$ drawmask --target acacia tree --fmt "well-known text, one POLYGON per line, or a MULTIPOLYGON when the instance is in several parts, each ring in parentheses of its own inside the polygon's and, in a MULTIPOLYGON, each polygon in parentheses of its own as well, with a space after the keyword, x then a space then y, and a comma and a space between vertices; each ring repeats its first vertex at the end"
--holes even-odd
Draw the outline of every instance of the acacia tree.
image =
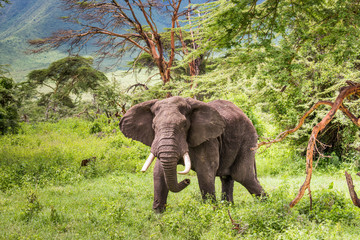
POLYGON ((36 99, 39 106, 45 106, 45 117, 48 118, 50 111, 57 112, 63 106, 70 108, 74 108, 77 103, 73 101, 75 96, 79 101, 84 93, 92 92, 93 94, 103 85, 107 82, 107 77, 101 72, 92 67, 93 62, 93 58, 86 58, 78 56, 68 57, 54 62, 46 69, 34 70, 29 73, 27 81, 20 83, 19 87, 21 90, 22 101, 29 99, 36 99))
MULTIPOLYGON (((334 93, 348 80, 357 81, 360 76, 360 27, 360 2, 356 0, 316 0, 312 1, 304 0, 297 1, 289 0, 267 0, 263 1, 249 0, 240 1, 224 0, 219 0, 206 5, 199 23, 204 28, 201 37, 212 41, 202 42, 198 51, 212 49, 223 54, 217 60, 217 66, 211 76, 204 76, 204 83, 208 82, 208 78, 217 79, 220 93, 225 94, 222 89, 230 89, 238 94, 246 95, 243 99, 250 99, 243 105, 256 105, 261 106, 261 110, 272 114, 281 127, 286 128, 295 124, 299 116, 319 100, 331 100, 334 93), (230 85, 225 88, 223 84, 230 85)), ((326 130, 318 136, 325 144, 336 146, 337 155, 346 154, 349 145, 356 140, 351 131, 358 131, 356 127, 338 118, 328 125, 326 130)), ((359 111, 359 101, 353 101, 349 107, 354 112, 359 111)), ((319 111, 312 119, 314 126, 320 117, 327 112, 319 111)), ((305 147, 307 140, 305 136, 295 140, 305 147)), ((312 129, 308 127, 302 130, 303 136, 312 129)))
MULTIPOLYGON (((168 0, 164 1, 156 0, 126 0, 122 1, 110 0, 89 1, 85 0, 80 1, 76 0, 62 0, 64 8, 71 13, 64 20, 80 27, 75 30, 63 30, 55 32, 49 37, 43 39, 31 40, 30 43, 37 48, 33 52, 43 51, 52 48, 56 48, 65 44, 70 44, 72 51, 76 50, 80 50, 88 43, 95 43, 98 53, 102 58, 109 57, 120 59, 126 54, 135 52, 140 56, 144 53, 148 54, 156 65, 161 78, 164 84, 169 82, 171 78, 171 69, 175 60, 175 41, 185 42, 179 29, 179 20, 189 13, 190 9, 185 9, 185 11, 179 11, 182 4, 182 0, 168 0), (158 15, 162 15, 164 19, 170 18, 170 50, 167 52, 164 45, 164 39, 161 32, 163 30, 158 28, 155 17, 159 20, 158 15)), ((194 75, 194 70, 190 72, 194 75)))
POLYGON ((0 0, 0 6, 1 8, 4 7, 4 4, 10 4, 10 1, 8 0, 0 0))
POLYGON ((20 105, 16 95, 16 85, 13 79, 6 76, 8 72, 5 66, 0 65, 0 135, 8 133, 16 133, 19 127, 18 122, 19 120, 18 109, 20 105))

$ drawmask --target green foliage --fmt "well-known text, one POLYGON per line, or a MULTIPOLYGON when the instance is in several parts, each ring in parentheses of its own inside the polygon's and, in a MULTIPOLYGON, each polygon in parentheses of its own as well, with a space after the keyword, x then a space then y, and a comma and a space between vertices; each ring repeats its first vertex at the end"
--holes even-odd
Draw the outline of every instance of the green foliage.
POLYGON ((18 113, 19 103, 16 96, 15 87, 15 83, 12 79, 5 76, 5 71, 0 67, 0 135, 8 133, 16 133, 18 130, 19 124, 18 126, 19 117, 18 113))
POLYGON ((309 219, 313 220, 319 223, 327 221, 339 222, 344 221, 351 221, 356 219, 356 215, 354 213, 348 206, 348 199, 345 198, 343 193, 333 189, 333 181, 327 189, 323 189, 320 191, 316 191, 313 195, 313 205, 311 210, 307 205, 306 207, 302 206, 299 211, 300 212, 307 215, 309 219))
POLYGON ((11 2, 8 0, 0 0, 0 8, 3 8, 4 6, 4 4, 8 4, 11 2))
POLYGON ((73 57, 67 57, 52 63, 47 69, 35 70, 29 73, 28 80, 20 84, 20 93, 24 102, 28 105, 35 101, 37 105, 43 107, 46 120, 49 118, 49 114, 53 113, 63 115, 65 110, 73 108, 78 105, 81 98, 85 93, 93 93, 101 87, 107 80, 106 76, 101 72, 92 67, 93 61, 91 58, 86 58, 78 56, 73 57))
POLYGON ((65 119, 55 123, 21 124, 21 132, 17 135, 5 135, 0 138, 0 143, 2 147, 0 150, 0 191, 7 191, 12 189, 29 185, 36 185, 40 186, 78 182, 84 178, 91 178, 101 176, 107 173, 119 171, 130 172, 137 172, 141 167, 141 160, 146 158, 148 154, 148 148, 140 143, 131 143, 131 140, 124 137, 118 129, 118 122, 111 120, 104 116, 101 116, 93 122, 76 119, 65 119), (96 161, 86 167, 80 167, 81 160, 96 157, 96 161), (101 131, 92 132, 96 125, 101 131))
POLYGON ((42 207, 38 199, 38 196, 36 192, 30 191, 27 196, 27 201, 25 206, 22 210, 20 214, 20 218, 25 221, 28 222, 37 214, 41 211, 42 207))
MULTIPOLYGON (((359 209, 353 206, 349 197, 343 197, 339 190, 347 192, 346 187, 340 189, 336 188, 343 180, 335 179, 331 176, 318 176, 321 182, 334 181, 333 189, 313 188, 313 210, 310 210, 309 201, 305 197, 294 209, 289 209, 288 204, 292 196, 296 194, 297 189, 292 187, 294 181, 289 179, 271 178, 265 178, 259 179, 269 191, 269 198, 265 201, 260 201, 250 196, 246 190, 239 185, 235 185, 235 204, 203 202, 200 196, 195 176, 190 176, 192 183, 186 190, 176 194, 170 193, 166 212, 160 215, 155 213, 151 210, 152 194, 152 174, 141 174, 123 173, 121 174, 112 174, 96 179, 88 179, 70 185, 60 186, 49 186, 40 189, 23 192, 17 191, 6 194, 0 193, 0 210, 2 214, 0 221, 0 237, 6 239, 27 237, 45 239, 56 238, 65 239, 79 238, 118 239, 259 239, 353 239, 359 235, 359 209), (229 212, 233 220, 235 225, 230 221, 229 212)), ((220 190, 220 180, 215 187, 220 190)), ((295 181, 298 185, 302 181, 295 181)))
MULTIPOLYGON (((288 129, 295 126, 300 116, 319 100, 327 100, 334 101, 340 88, 347 85, 346 81, 359 81, 358 57, 359 53, 359 40, 360 32, 357 26, 360 22, 359 12, 360 8, 356 1, 344 1, 340 0, 330 1, 321 0, 315 1, 300 1, 296 3, 292 1, 281 1, 267 0, 260 3, 256 1, 240 1, 219 0, 204 5, 197 23, 201 27, 199 41, 203 40, 198 51, 198 55, 209 49, 215 49, 220 53, 214 60, 213 72, 208 73, 197 80, 198 92, 203 92, 213 97, 223 97, 229 93, 247 96, 247 105, 255 105, 260 107, 260 111, 272 115, 281 129, 288 129)), ((331 135, 328 142, 323 136, 324 144, 333 146, 338 156, 345 154, 349 149, 349 143, 358 133, 358 128, 354 129, 351 122, 339 113, 330 128, 338 127, 336 131, 324 131, 323 135, 331 135), (348 134, 348 127, 356 132, 348 134)), ((330 108, 321 108, 307 120, 307 123, 294 138, 300 140, 293 143, 305 149, 308 137, 309 132, 325 115, 330 108)), ((351 99, 345 103, 355 115, 359 113, 359 99, 351 99)))

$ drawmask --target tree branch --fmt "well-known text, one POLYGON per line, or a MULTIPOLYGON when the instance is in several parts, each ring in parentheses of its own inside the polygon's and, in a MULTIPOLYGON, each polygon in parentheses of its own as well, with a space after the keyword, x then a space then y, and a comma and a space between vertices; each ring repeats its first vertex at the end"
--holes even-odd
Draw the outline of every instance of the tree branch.
MULTIPOLYGON (((306 178, 297 195, 290 203, 290 207, 294 207, 301 199, 308 188, 311 202, 312 201, 311 197, 310 184, 312 175, 313 165, 313 155, 316 148, 316 143, 319 132, 321 132, 334 117, 336 112, 340 109, 346 116, 350 118, 355 125, 360 126, 360 119, 355 117, 343 104, 344 99, 354 94, 360 94, 360 83, 351 83, 350 86, 344 87, 341 90, 334 103, 327 101, 320 101, 315 104, 300 118, 299 123, 295 128, 285 131, 279 134, 276 139, 268 142, 261 142, 254 148, 251 150, 255 150, 264 145, 270 145, 282 141, 285 137, 294 132, 298 130, 303 124, 306 118, 317 108, 321 105, 327 105, 331 106, 331 108, 327 115, 315 126, 313 128, 311 135, 309 139, 308 144, 306 155, 306 178)), ((349 189, 351 189, 352 183, 348 181, 349 189)), ((350 192, 353 200, 354 194, 350 192)))
MULTIPOLYGON (((304 123, 306 118, 315 110, 320 106, 323 105, 327 105, 333 107, 334 103, 333 103, 329 101, 319 101, 312 106, 300 119, 298 125, 294 128, 280 133, 274 140, 266 142, 266 141, 261 142, 256 145, 258 146, 250 149, 252 150, 256 150, 262 146, 265 145, 270 145, 266 147, 268 148, 274 143, 280 142, 281 141, 287 136, 292 133, 296 132, 304 123)), ((341 104, 339 108, 347 117, 349 117, 352 122, 356 125, 360 127, 360 118, 355 117, 341 102, 341 104)))
POLYGON ((290 207, 294 207, 298 203, 305 193, 306 189, 310 189, 310 184, 312 175, 313 161, 313 155, 315 147, 317 137, 319 132, 323 130, 327 125, 334 117, 336 112, 342 105, 344 99, 349 96, 355 94, 360 93, 360 84, 356 84, 355 86, 350 86, 343 89, 338 96, 333 104, 331 109, 328 113, 313 129, 308 144, 306 156, 306 177, 304 182, 302 186, 300 187, 298 195, 290 202, 290 207))
POLYGON ((351 198, 354 205, 360 208, 360 200, 357 195, 354 189, 353 181, 351 175, 345 171, 345 175, 349 191, 350 195, 351 198))
POLYGON ((328 101, 319 101, 312 106, 300 119, 298 125, 294 128, 280 133, 274 140, 267 142, 261 142, 256 145, 258 146, 253 148, 250 150, 255 150, 259 148, 264 145, 270 145, 267 147, 269 147, 274 143, 280 142, 281 141, 287 136, 292 133, 296 132, 304 123, 306 118, 315 110, 320 106, 323 105, 328 105, 332 106, 333 104, 332 102, 328 101))

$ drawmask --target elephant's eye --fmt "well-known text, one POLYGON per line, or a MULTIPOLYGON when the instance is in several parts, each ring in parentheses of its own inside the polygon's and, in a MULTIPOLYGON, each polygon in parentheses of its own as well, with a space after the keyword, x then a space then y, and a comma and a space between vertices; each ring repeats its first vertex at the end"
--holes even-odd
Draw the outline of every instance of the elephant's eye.
POLYGON ((187 126, 187 121, 185 120, 186 121, 182 121, 180 124, 181 128, 186 128, 187 126))

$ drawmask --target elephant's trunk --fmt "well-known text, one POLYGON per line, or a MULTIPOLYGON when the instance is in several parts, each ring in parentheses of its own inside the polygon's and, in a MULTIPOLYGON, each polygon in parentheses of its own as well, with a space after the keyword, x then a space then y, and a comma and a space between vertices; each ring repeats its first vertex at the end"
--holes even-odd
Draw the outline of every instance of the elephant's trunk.
POLYGON ((190 180, 186 179, 178 183, 177 174, 177 168, 178 160, 182 157, 184 158, 185 166, 185 170, 180 174, 185 174, 189 172, 191 167, 190 159, 188 155, 188 149, 185 136, 183 136, 174 128, 164 128, 158 132, 153 143, 152 147, 152 151, 154 151, 154 155, 156 155, 160 161, 164 171, 165 180, 170 191, 175 192, 179 192, 190 184, 190 180))
POLYGON ((177 168, 177 164, 178 158, 174 157, 159 157, 160 161, 163 168, 166 182, 168 187, 171 192, 180 192, 190 184, 190 180, 186 179, 180 182, 178 182, 176 168, 177 168))

